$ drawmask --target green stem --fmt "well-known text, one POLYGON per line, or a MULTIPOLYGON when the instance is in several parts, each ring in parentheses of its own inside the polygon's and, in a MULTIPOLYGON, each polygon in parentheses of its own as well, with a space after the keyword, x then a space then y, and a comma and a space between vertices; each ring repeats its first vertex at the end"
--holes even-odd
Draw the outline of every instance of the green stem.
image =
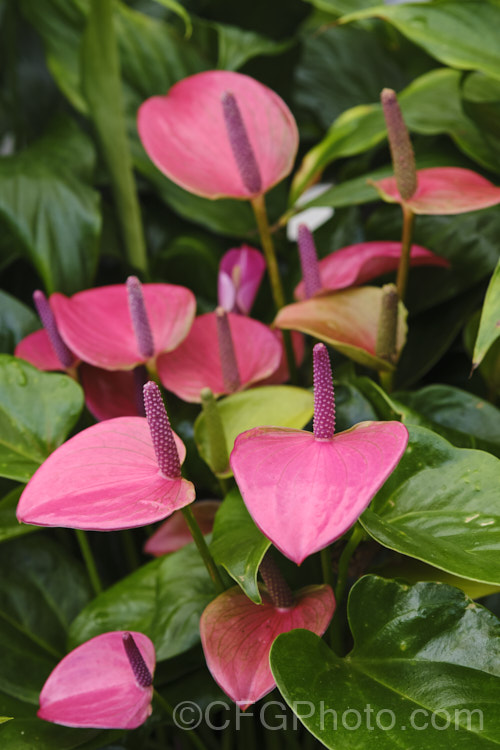
MULTIPOLYGON (((266 261, 270 281, 272 294, 276 310, 279 311, 285 304, 285 298, 277 261, 272 237, 268 221, 264 196, 260 195, 253 199, 251 202, 253 208, 266 261)), ((285 330, 282 332, 290 379, 293 384, 297 384, 297 370, 290 332, 285 330)))
POLYGON ((97 595, 101 593, 103 589, 92 552, 86 535, 84 531, 80 529, 76 529, 76 535, 86 567, 91 584, 95 594, 97 595))
POLYGON ((121 532, 124 553, 130 572, 132 572, 139 567, 139 558, 131 529, 126 529, 121 532))
POLYGON ((146 246, 139 203, 133 171, 133 163, 128 139, 122 90, 119 52, 113 24, 113 0, 92 0, 82 47, 82 79, 83 91, 88 104, 89 114, 97 131, 102 153, 109 172, 128 262, 136 269, 147 275, 147 263, 146 246))
MULTIPOLYGON (((158 704, 162 707, 165 712, 172 720, 175 726, 179 727, 176 721, 175 708, 154 688, 153 693, 154 697, 158 704)), ((207 750, 206 746, 198 736, 193 729, 190 730, 186 728, 184 731, 186 732, 186 736, 193 746, 199 750, 207 750)))
POLYGON ((403 224, 401 244, 402 244, 400 260, 397 275, 397 280, 396 284, 399 297, 403 302, 405 297, 410 265, 410 255, 414 222, 415 214, 407 207, 403 203, 402 207, 403 217, 403 224))
POLYGON ((321 558, 321 562, 323 578, 324 583, 330 585, 333 591, 334 589, 334 581, 332 561, 331 546, 322 549, 320 554, 321 558))
POLYGON ((379 370, 379 377, 380 383, 383 389, 389 394, 392 392, 393 388, 394 372, 392 371, 387 371, 379 370))
POLYGON ((201 556, 215 587, 218 594, 222 593, 226 590, 215 563, 209 550, 199 526, 196 521, 190 506, 182 507, 182 512, 191 533, 201 556))
POLYGON ((264 195, 259 195, 251 201, 257 224, 266 261, 271 287, 274 302, 277 311, 285 305, 285 299, 277 262, 274 246, 267 217, 264 195))
POLYGON ((364 536, 364 531, 360 525, 356 524, 346 545, 339 559, 337 581, 335 589, 336 610, 329 628, 329 635, 330 643, 338 655, 342 655, 342 635, 344 622, 342 618, 343 608, 342 606, 347 580, 349 564, 352 556, 364 536))

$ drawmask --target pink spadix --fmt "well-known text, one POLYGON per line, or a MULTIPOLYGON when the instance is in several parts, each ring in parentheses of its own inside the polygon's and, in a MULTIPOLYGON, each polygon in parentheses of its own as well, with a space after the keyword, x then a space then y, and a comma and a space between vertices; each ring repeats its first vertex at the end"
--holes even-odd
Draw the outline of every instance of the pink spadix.
POLYGON ((230 393, 247 387, 273 374, 279 366, 281 355, 281 346, 273 332, 263 324, 250 318, 225 311, 220 308, 215 312, 201 315, 195 321, 187 337, 175 351, 160 356, 157 361, 158 374, 164 386, 185 401, 200 403, 202 389, 209 388, 215 396, 230 393))
MULTIPOLYGON (((30 347, 39 353, 40 363, 47 365, 42 369, 59 369, 66 370, 72 368, 75 364, 75 357, 60 335, 55 318, 48 300, 41 290, 36 290, 33 294, 34 303, 43 326, 43 330, 34 332, 26 348, 27 352, 30 347)), ((16 356, 23 356, 22 353, 16 353, 16 356)))
MULTIPOLYGON (((318 267, 320 286, 314 293, 320 292, 325 293, 364 284, 379 276, 394 271, 398 268, 401 255, 401 242, 393 241, 370 241, 347 246, 332 253, 319 261, 318 267)), ((410 266, 436 266, 446 268, 450 266, 448 261, 425 248, 417 245, 412 245, 410 255, 410 266)), ((307 291, 305 282, 306 275, 303 271, 303 280, 297 286, 294 293, 295 298, 299 300, 307 299, 313 295, 307 291)))
POLYGON ((129 310, 139 352, 146 360, 151 358, 154 354, 154 347, 153 336, 147 313, 141 286, 138 278, 134 276, 130 276, 127 280, 126 285, 127 289, 129 310))
POLYGON ((153 382, 144 386, 147 419, 139 417, 125 417, 107 420, 80 432, 52 453, 32 477, 21 496, 17 511, 17 518, 25 523, 104 531, 138 527, 161 520, 193 501, 195 497, 194 485, 181 477, 180 466, 185 456, 185 446, 171 429, 158 387, 153 382))
POLYGON ((262 189, 262 181, 259 168, 236 98, 232 92, 227 91, 222 94, 221 100, 226 128, 233 155, 244 186, 252 194, 259 194, 262 189))
POLYGON ((317 253, 312 234, 306 224, 300 224, 298 230, 298 247, 306 298, 310 298, 321 289, 321 283, 318 262, 317 253))
POLYGON ((218 298, 219 306, 223 307, 227 312, 235 312, 245 315, 249 314, 264 274, 266 266, 264 257, 260 251, 244 244, 239 248, 234 248, 225 253, 219 265, 218 284, 218 298))
POLYGON ((240 199, 251 199, 266 192, 292 170, 298 146, 298 130, 292 114, 281 98, 271 90, 248 76, 234 72, 218 70, 204 72, 185 78, 173 86, 165 96, 154 96, 142 104, 138 116, 138 131, 146 152, 157 167, 171 180, 190 192, 211 199, 230 197, 240 199))
POLYGON ((346 532, 366 508, 375 494, 397 465, 405 450, 408 438, 406 427, 399 422, 363 422, 342 433, 334 433, 334 403, 327 349, 322 343, 314 346, 314 370, 315 400, 314 433, 300 430, 269 427, 254 428, 238 436, 229 461, 246 505, 256 524, 282 553, 298 564, 308 556, 327 546, 346 532))
POLYGON ((329 585, 311 586, 292 593, 268 551, 259 569, 266 588, 261 587, 262 604, 258 605, 251 601, 238 587, 232 588, 220 595, 205 609, 200 622, 200 632, 207 665, 217 683, 243 710, 272 690, 276 686, 269 665, 269 653, 273 642, 279 634, 298 628, 305 628, 319 635, 324 633, 332 617, 335 607, 335 598, 329 585))
POLYGON ((49 676, 41 692, 38 716, 44 720, 70 727, 83 727, 109 729, 133 729, 141 725, 152 712, 151 704, 153 693, 152 681, 155 665, 155 651, 152 641, 142 633, 117 631, 100 635, 83 644, 72 651, 59 663, 49 676))

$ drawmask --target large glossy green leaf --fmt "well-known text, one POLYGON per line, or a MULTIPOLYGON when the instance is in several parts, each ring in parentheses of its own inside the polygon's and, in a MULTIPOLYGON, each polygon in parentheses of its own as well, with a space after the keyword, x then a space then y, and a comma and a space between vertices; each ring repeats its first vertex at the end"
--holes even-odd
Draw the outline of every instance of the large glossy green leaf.
POLYGON ((215 596, 213 585, 197 550, 192 544, 179 551, 146 564, 105 591, 92 601, 73 622, 70 629, 69 642, 71 648, 99 634, 113 630, 136 630, 149 636, 155 645, 158 660, 166 659, 185 651, 199 642, 199 619, 204 609, 215 596))
POLYGON ((11 353, 19 341, 27 335, 40 327, 40 322, 36 314, 28 307, 14 297, 4 291, 0 291, 0 352, 11 353))
MULTIPOLYGON (((395 393, 394 397, 398 403, 404 404, 423 415, 436 432, 441 432, 447 440, 460 447, 480 448, 500 457, 500 410, 474 394, 446 385, 431 385, 414 392, 395 393)), ((403 419, 403 423, 412 424, 412 416, 403 419)))
POLYGON ((366 531, 380 543, 401 553, 421 560, 458 576, 500 586, 500 563, 498 552, 500 541, 500 514, 497 509, 498 486, 500 479, 500 460, 483 451, 454 448, 447 440, 424 428, 408 425, 410 441, 406 452, 397 468, 386 482, 360 520, 366 531))
POLYGON ((399 90, 405 85, 406 80, 397 61, 381 37, 375 31, 353 26, 318 27, 311 24, 304 30, 301 40, 301 53, 294 75, 294 100, 297 107, 325 129, 342 113, 352 107, 377 100, 383 86, 399 90), (363 69, 363 76, 358 74, 363 69))
MULTIPOLYGON (((462 75, 459 71, 443 68, 425 74, 415 80, 397 96, 407 125, 411 132, 426 135, 448 134, 464 153, 489 169, 499 170, 500 162, 496 148, 488 142, 475 123, 464 113, 461 95, 462 75)), ((384 141, 387 136, 386 124, 380 103, 359 105, 345 111, 334 121, 324 139, 307 153, 294 179, 291 197, 293 202, 316 174, 337 159, 361 153, 384 141)), ((372 96, 364 101, 372 101, 376 98, 372 96)))
MULTIPOLYGON (((218 402, 218 407, 225 433, 228 453, 232 451, 236 437, 243 432, 258 426, 276 426, 302 429, 313 416, 314 398, 311 392, 301 388, 286 386, 266 386, 231 395, 218 402)), ((202 412, 196 420, 194 427, 195 441, 201 456, 210 466, 210 451, 204 414, 202 412)), ((231 476, 233 472, 229 471, 221 476, 231 476)))
POLYGON ((10 539, 37 531, 39 527, 27 524, 20 523, 16 517, 16 511, 19 498, 23 488, 19 487, 10 492, 0 500, 0 543, 10 539))
POLYGON ((99 195, 89 185, 94 161, 94 152, 91 142, 68 117, 56 121, 43 137, 16 155, 3 158, 0 162, 0 225, 4 233, 11 235, 33 264, 43 281, 47 292, 59 291, 70 294, 91 285, 96 266, 101 223, 99 195))
POLYGON ((348 613, 355 646, 345 659, 337 657, 319 637, 307 630, 297 630, 279 636, 271 649, 270 662, 278 686, 286 701, 312 734, 331 750, 364 750, 368 747, 383 750, 402 748, 406 750, 445 750, 450 747, 497 748, 500 743, 500 721, 497 706, 500 696, 500 623, 495 616, 469 599, 461 592, 444 584, 424 583, 409 586, 367 575, 355 585, 349 598, 348 613))
POLYGON ((478 333, 474 349, 473 358, 473 366, 477 368, 490 348, 500 336, 500 261, 499 261, 491 279, 486 295, 479 325, 478 333))
POLYGON ((496 78, 500 78, 500 52, 496 31, 500 22, 500 8, 497 3, 480 0, 441 0, 440 2, 422 3, 409 3, 394 5, 380 5, 345 16, 341 21, 348 22, 374 17, 380 18, 394 25, 399 31, 440 61, 451 67, 467 70, 478 70, 496 78))
POLYGON ((255 525, 244 503, 239 491, 236 487, 226 497, 216 515, 211 546, 211 551, 216 562, 227 570, 233 579, 237 582, 248 597, 258 604, 262 601, 257 584, 257 575, 260 564, 271 543, 259 530, 255 525))
POLYGON ((37 704, 39 691, 50 671, 64 654, 61 650, 70 622, 88 601, 90 597, 90 586, 82 567, 64 550, 45 538, 40 536, 27 539, 12 540, 0 547, 0 637, 2 652, 2 668, 0 672, 0 691, 27 702, 37 704))
POLYGON ((79 385, 66 375, 42 372, 20 359, 7 355, 0 355, 0 476, 26 482, 50 453, 63 442, 75 424, 83 407, 83 393, 79 385))

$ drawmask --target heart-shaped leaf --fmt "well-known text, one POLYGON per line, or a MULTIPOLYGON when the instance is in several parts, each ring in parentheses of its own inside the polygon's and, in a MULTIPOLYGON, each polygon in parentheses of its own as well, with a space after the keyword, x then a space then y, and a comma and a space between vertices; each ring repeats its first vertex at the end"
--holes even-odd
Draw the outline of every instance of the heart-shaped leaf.
POLYGON ((444 750, 448 747, 499 748, 500 720, 497 708, 500 697, 500 623, 494 615, 477 605, 458 590, 443 584, 423 583, 409 586, 367 575, 354 586, 349 599, 348 612, 355 645, 351 653, 344 659, 337 657, 318 636, 303 630, 280 635, 271 649, 270 662, 276 682, 286 701, 312 734, 331 750, 374 747, 378 750, 391 750, 397 746, 419 750, 444 750))
POLYGON ((51 452, 61 444, 75 424, 83 407, 83 393, 80 387, 70 378, 64 375, 41 372, 24 361, 8 355, 0 355, 0 432, 2 436, 0 440, 0 475, 6 477, 26 482, 51 452))
POLYGON ((376 496, 371 507, 359 518, 367 532, 381 544, 409 556, 413 557, 459 576, 500 586, 500 561, 498 555, 500 540, 500 515, 497 510, 497 495, 500 478, 500 461, 487 452, 454 448, 446 440, 427 429, 409 425, 410 440, 407 451, 396 470, 376 496))

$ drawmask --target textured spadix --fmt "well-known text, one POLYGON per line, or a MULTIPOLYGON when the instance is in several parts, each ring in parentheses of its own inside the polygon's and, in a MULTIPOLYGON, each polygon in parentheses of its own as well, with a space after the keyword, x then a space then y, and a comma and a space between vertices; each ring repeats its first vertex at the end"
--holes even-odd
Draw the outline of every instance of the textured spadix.
POLYGON ((387 178, 372 183, 385 201, 396 203, 404 203, 414 214, 441 215, 449 215, 458 214, 490 207, 500 203, 500 188, 496 186, 485 178, 471 170, 454 167, 436 167, 417 170, 417 189, 410 199, 404 201, 399 193, 394 176, 387 178))
MULTIPOLYGON (((401 243, 394 241, 373 241, 351 245, 338 250, 319 261, 319 268, 321 288, 322 293, 364 284, 381 275, 394 271, 398 268, 401 252, 401 243)), ((413 245, 411 249, 410 266, 434 265, 446 268, 450 265, 447 260, 420 246, 413 245)), ((294 295, 296 299, 301 300, 306 298, 304 281, 297 285, 294 295)))
MULTIPOLYGON (((175 351, 160 356, 157 361, 158 374, 164 386, 185 401, 201 402, 201 389, 208 387, 216 395, 229 393, 223 374, 215 313, 208 313, 197 317, 187 337, 175 351)), ((239 373, 240 389, 244 389, 253 383, 265 379, 277 370, 281 357, 281 346, 273 332, 262 323, 233 313, 228 313, 228 320, 239 373)))
MULTIPOLYGON (((144 687, 137 680, 125 649, 123 637, 125 633, 118 631, 97 636, 73 650, 57 665, 48 678, 41 692, 38 716, 45 720, 66 726, 111 729, 133 729, 141 725, 152 712, 151 704, 153 693, 153 685, 144 687)), ((132 637, 148 672, 153 675, 155 665, 155 651, 152 641, 142 633, 134 632, 127 634, 132 637)))
POLYGON ((185 78, 173 86, 166 96, 156 96, 147 100, 140 108, 138 118, 139 135, 150 158, 161 171, 174 182, 192 193, 212 199, 227 197, 246 199, 265 192, 291 172, 298 145, 298 130, 292 114, 281 98, 270 89, 244 74, 220 70, 204 72, 185 78), (248 165, 253 161, 252 170, 248 165))
POLYGON ((272 602, 265 588, 261 587, 262 605, 255 604, 237 587, 230 589, 217 597, 205 610, 199 622, 203 648, 208 667, 216 681, 229 697, 244 709, 271 691, 276 686, 269 667, 269 654, 272 643, 279 634, 298 628, 305 628, 319 635, 323 634, 328 626, 335 608, 335 601, 331 588, 325 585, 308 587, 296 592, 293 606, 286 608, 278 608, 272 602))
MULTIPOLYGON (((137 527, 164 519, 174 511, 192 502, 195 496, 194 485, 181 477, 173 479, 164 476, 159 470, 149 428, 145 417, 123 417, 105 421, 83 430, 52 453, 32 477, 21 496, 16 515, 21 522, 45 526, 56 526, 94 530, 110 530, 137 527)), ((185 456, 185 447, 178 437, 174 435, 181 463, 185 456)))
MULTIPOLYGON (((84 361, 97 367, 110 370, 130 369, 147 361, 149 357, 140 352, 132 321, 126 284, 120 284, 92 289, 80 292, 69 298, 57 293, 51 296, 50 303, 55 315, 59 330, 64 340, 75 354, 84 361)), ((153 338, 153 356, 174 349, 186 336, 194 319, 196 303, 191 291, 181 286, 164 284, 143 284, 142 295, 153 338)))

